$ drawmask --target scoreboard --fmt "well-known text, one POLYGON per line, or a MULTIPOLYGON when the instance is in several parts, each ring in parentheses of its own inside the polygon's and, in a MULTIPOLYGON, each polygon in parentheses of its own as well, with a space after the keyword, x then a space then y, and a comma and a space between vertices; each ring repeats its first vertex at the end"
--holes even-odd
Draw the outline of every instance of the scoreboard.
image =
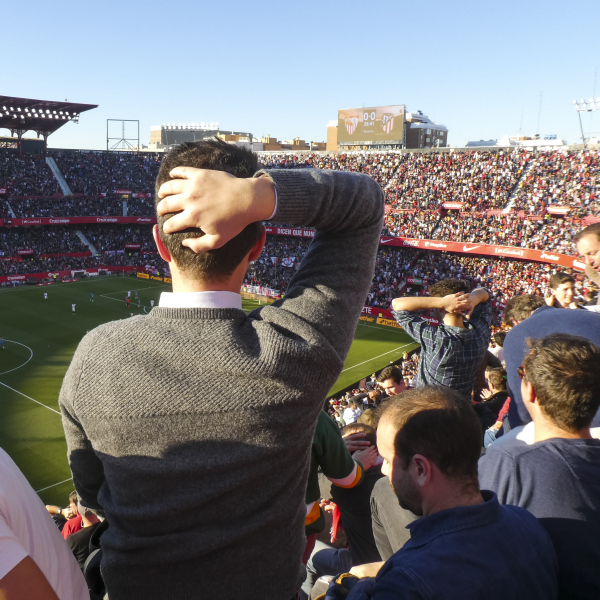
POLYGON ((338 131, 337 135, 338 143, 352 144, 371 143, 402 143, 404 135, 405 105, 400 105, 366 108, 344 109, 338 111, 338 131))

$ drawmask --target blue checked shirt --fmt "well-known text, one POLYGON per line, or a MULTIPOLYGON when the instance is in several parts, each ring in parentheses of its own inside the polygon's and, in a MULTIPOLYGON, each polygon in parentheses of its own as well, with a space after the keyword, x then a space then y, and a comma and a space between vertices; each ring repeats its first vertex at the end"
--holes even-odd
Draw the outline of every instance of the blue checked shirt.
POLYGON ((440 385, 452 388, 470 399, 478 369, 490 342, 491 334, 492 309, 491 300, 476 305, 470 319, 464 318, 465 329, 443 324, 433 326, 412 311, 392 311, 397 323, 416 341, 422 345, 418 371, 417 386, 440 385))

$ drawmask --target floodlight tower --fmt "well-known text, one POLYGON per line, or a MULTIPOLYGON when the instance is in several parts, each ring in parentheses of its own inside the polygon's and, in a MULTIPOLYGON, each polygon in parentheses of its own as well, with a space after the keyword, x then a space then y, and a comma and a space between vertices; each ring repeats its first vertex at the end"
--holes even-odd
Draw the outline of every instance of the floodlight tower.
POLYGON ((590 98, 587 103, 583 99, 579 102, 576 100, 573 101, 575 106, 575 110, 578 112, 583 145, 585 151, 586 147, 586 143, 583 131, 581 117, 581 112, 593 112, 600 109, 600 97, 598 97, 595 103, 593 98, 590 98))

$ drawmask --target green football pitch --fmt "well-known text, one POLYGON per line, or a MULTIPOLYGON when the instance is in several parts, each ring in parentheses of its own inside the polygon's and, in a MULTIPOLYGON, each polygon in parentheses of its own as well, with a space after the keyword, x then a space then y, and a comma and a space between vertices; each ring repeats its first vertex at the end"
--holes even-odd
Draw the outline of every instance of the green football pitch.
MULTIPOLYGON (((0 445, 15 461, 44 502, 64 506, 73 487, 66 457, 66 447, 58 405, 58 396, 62 381, 77 345, 85 333, 103 323, 149 312, 151 299, 157 304, 161 292, 169 290, 171 285, 137 278, 112 276, 49 286, 28 286, 0 289, 0 334, 4 339, 4 349, 0 348, 0 445), (124 302, 128 291, 133 292, 129 310, 124 302), (135 297, 136 290, 141 302, 139 309, 135 297), (71 309, 73 302, 77 306, 74 316, 71 309), (94 303, 89 300, 94 291, 94 303), (48 300, 44 301, 44 293, 48 293, 48 300)), ((337 392, 395 360, 404 352, 418 346, 401 330, 360 321, 353 343, 342 372, 332 391, 337 392)), ((244 300, 244 309, 248 311, 259 305, 256 301, 244 300)))

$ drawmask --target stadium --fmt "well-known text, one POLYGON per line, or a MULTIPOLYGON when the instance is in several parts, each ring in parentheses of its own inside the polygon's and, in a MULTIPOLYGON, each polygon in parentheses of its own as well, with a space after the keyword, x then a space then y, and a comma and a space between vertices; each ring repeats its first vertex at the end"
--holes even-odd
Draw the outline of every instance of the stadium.
MULTIPOLYGON (((398 106, 379 108, 373 123, 382 123, 384 133, 368 138, 367 125, 340 109, 337 141, 346 145, 330 151, 284 149, 257 152, 261 167, 270 172, 317 170, 367 175, 383 189, 385 210, 372 279, 350 348, 338 378, 327 392, 329 415, 342 426, 341 409, 354 397, 364 398, 385 367, 398 364, 408 387, 415 387, 420 344, 392 313, 394 299, 429 298, 432 285, 443 279, 460 280, 469 292, 485 287, 491 302, 491 331, 505 330, 504 311, 510 298, 522 295, 553 297, 552 277, 561 274, 574 281, 574 302, 592 305, 597 303, 598 289, 585 273, 586 266, 574 242, 577 232, 600 221, 600 151, 592 146, 539 145, 486 148, 450 148, 428 141, 426 147, 406 148, 412 124, 393 112, 398 106)), ((164 151, 57 149, 48 146, 48 136, 96 105, 50 102, 4 96, 0 98, 0 128, 10 129, 12 137, 0 140, 0 399, 4 413, 0 430, 0 446, 13 459, 45 505, 63 506, 74 487, 58 400, 63 381, 81 339, 97 327, 150 314, 172 286, 172 273, 158 251, 151 231, 157 222, 155 187, 164 151), (34 142, 23 137, 31 129, 39 134, 34 142)), ((266 240, 263 252, 250 264, 241 287, 243 311, 281 304, 309 252, 316 228, 265 221, 266 240)), ((185 140, 214 139, 219 129, 206 127, 206 135, 179 140, 172 131, 166 152, 185 140)), ((252 134, 232 134, 228 144, 251 148, 252 134)), ((440 313, 432 309, 419 313, 433 327, 440 326, 440 313)))

